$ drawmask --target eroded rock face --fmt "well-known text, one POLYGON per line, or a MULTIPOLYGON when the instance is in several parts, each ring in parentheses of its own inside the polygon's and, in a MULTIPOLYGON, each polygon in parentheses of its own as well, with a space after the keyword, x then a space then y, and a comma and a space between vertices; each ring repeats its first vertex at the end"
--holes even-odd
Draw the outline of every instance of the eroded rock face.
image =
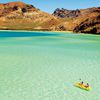
MULTIPOLYGON (((96 34, 100 34, 100 7, 95 7, 93 8, 84 9, 72 11, 71 9, 71 11, 64 9, 58 9, 54 11, 56 12, 52 13, 56 16, 61 18, 62 19, 66 19, 67 17, 67 20, 63 21, 65 22, 60 23, 60 27, 61 26, 65 27, 63 28, 69 31, 71 31, 83 33, 89 33, 96 34)), ((56 28, 57 30, 61 30, 61 27, 60 29, 59 24, 56 28)))
POLYGON ((61 9, 57 8, 54 12, 53 15, 60 18, 74 18, 79 16, 80 14, 80 10, 76 9, 78 10, 68 10, 63 8, 61 9))
POLYGON ((87 33, 100 34, 100 8, 93 8, 95 9, 91 9, 89 13, 88 11, 88 14, 81 16, 81 19, 80 17, 76 19, 79 21, 79 24, 75 27, 73 31, 76 32, 87 33))
POLYGON ((33 10, 37 10, 34 6, 26 4, 22 2, 9 2, 11 3, 1 4, 0 5, 0 17, 5 16, 14 11, 18 11, 18 10, 23 13, 33 10))

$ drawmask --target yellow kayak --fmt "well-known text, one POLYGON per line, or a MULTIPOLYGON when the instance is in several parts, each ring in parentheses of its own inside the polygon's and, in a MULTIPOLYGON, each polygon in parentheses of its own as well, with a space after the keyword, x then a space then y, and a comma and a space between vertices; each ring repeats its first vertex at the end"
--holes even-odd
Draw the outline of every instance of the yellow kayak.
POLYGON ((87 87, 84 85, 79 84, 81 83, 76 83, 75 86, 84 90, 89 91, 91 90, 91 87, 87 87))

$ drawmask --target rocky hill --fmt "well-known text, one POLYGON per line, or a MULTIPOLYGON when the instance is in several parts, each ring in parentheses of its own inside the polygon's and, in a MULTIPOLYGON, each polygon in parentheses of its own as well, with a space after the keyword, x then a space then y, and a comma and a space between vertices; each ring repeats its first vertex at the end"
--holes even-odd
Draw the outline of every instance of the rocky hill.
POLYGON ((87 33, 100 34, 100 7, 95 7, 93 8, 72 10, 63 9, 56 9, 53 14, 49 14, 42 11, 38 9, 32 5, 23 3, 24 2, 11 2, 4 4, 0 4, 0 29, 3 30, 39 30, 56 31, 70 31, 83 33, 87 33))
POLYGON ((54 27, 58 30, 67 30, 77 32, 83 33, 87 33, 100 34, 100 7, 96 7, 92 8, 84 9, 77 10, 79 9, 75 10, 71 10, 61 9, 56 9, 53 14, 55 16, 64 20, 65 21, 61 23, 56 27, 54 27))
POLYGON ((0 5, 0 29, 6 29, 10 30, 8 29, 19 30, 51 30, 53 26, 56 26, 59 22, 59 20, 55 17, 54 16, 39 10, 39 9, 36 8, 32 5, 26 4, 22 2, 9 2, 11 3, 1 4, 0 5))
POLYGON ((81 13, 79 9, 75 10, 68 10, 63 8, 61 9, 57 8, 53 13, 53 15, 59 18, 74 18, 80 16, 81 13))

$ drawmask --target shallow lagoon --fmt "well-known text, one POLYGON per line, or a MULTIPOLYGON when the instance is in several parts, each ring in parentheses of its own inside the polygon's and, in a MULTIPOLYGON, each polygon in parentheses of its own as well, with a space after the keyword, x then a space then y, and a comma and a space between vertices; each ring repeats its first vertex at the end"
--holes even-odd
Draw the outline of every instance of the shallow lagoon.
POLYGON ((99 100, 100 98, 100 36, 94 35, 76 34, 64 33, 42 32, 28 32, 0 31, 0 100, 99 100), (89 91, 82 90, 73 86, 74 83, 78 82, 80 78, 86 83, 88 82, 91 86, 92 87, 92 91, 87 92, 89 91))

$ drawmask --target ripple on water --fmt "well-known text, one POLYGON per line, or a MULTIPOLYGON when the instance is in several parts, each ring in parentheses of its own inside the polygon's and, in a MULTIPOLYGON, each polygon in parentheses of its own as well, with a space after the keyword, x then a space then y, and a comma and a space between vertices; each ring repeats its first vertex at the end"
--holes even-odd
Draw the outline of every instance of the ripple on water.
POLYGON ((43 33, 37 37, 36 36, 24 37, 19 37, 5 38, 0 40, 0 100, 99 100, 100 98, 100 90, 99 86, 100 82, 99 74, 100 70, 99 66, 100 64, 100 52, 99 54, 100 48, 100 38, 94 35, 95 36, 88 35, 88 37, 83 35, 63 34, 48 36, 49 35, 43 36, 42 35, 43 33), (79 81, 80 77, 85 83, 89 82, 89 83, 93 89, 89 92, 80 89, 73 86, 74 83, 79 81))

